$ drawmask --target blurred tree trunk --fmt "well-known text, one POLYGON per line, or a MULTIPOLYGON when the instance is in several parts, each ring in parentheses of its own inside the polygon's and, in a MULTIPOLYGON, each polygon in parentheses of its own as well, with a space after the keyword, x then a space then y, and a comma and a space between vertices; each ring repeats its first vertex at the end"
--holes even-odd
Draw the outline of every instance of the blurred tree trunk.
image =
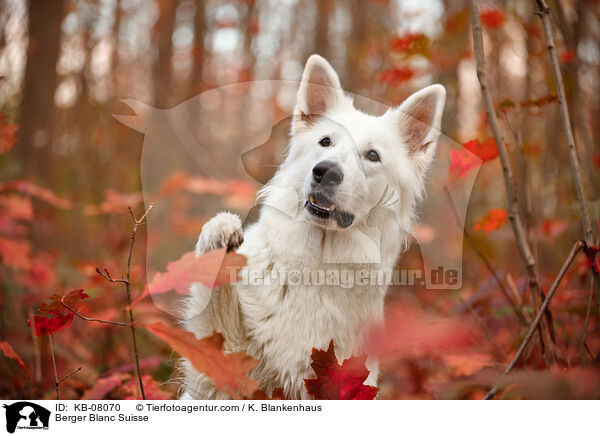
POLYGON ((158 55, 154 65, 153 77, 155 94, 155 104, 161 107, 165 107, 169 105, 172 100, 171 96, 172 86, 172 56, 173 52, 172 37, 175 25, 176 11, 178 0, 158 0, 159 16, 154 28, 153 33, 155 43, 158 47, 158 55))
POLYGON ((347 46, 346 61, 346 84, 345 88, 352 92, 360 92, 360 76, 359 65, 362 49, 368 33, 368 8, 370 7, 369 2, 361 0, 350 0, 349 5, 349 10, 351 17, 351 29, 349 39, 347 46))
POLYGON ((196 8, 194 20, 194 37, 193 60, 193 67, 190 80, 190 86, 188 98, 194 96, 202 91, 203 79, 202 75, 204 66, 205 48, 206 24, 205 10, 206 0, 196 0, 196 8))
POLYGON ((332 0, 322 0, 317 2, 318 4, 317 15, 318 13, 315 35, 315 43, 314 52, 328 59, 329 59, 329 26, 331 13, 334 6, 332 0))
POLYGON ((111 55, 111 62, 110 66, 111 70, 111 81, 113 89, 113 97, 118 96, 118 73, 119 55, 118 51, 119 43, 119 38, 121 25, 122 13, 121 4, 121 0, 116 0, 115 4, 114 13, 114 19, 112 31, 112 36, 114 43, 113 49, 111 55))
POLYGON ((35 176, 47 183, 51 183, 52 167, 52 150, 55 122, 55 114, 54 95, 58 78, 56 70, 56 65, 59 53, 61 36, 61 26, 64 10, 65 0, 41 1, 29 0, 28 5, 29 16, 28 31, 29 41, 27 49, 27 59, 23 84, 23 90, 19 122, 20 128, 17 148, 23 167, 22 171, 25 176, 35 176))

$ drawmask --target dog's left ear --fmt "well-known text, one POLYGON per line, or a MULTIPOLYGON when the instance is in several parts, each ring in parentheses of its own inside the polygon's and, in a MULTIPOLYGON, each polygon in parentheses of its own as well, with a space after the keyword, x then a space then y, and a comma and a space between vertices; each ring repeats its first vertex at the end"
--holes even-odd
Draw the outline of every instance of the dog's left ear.
POLYGON ((409 154, 417 159, 427 157, 432 158, 440 132, 441 122, 446 93, 445 88, 439 84, 433 84, 413 94, 402 103, 400 107, 393 111, 400 129, 401 138, 408 147, 409 154))

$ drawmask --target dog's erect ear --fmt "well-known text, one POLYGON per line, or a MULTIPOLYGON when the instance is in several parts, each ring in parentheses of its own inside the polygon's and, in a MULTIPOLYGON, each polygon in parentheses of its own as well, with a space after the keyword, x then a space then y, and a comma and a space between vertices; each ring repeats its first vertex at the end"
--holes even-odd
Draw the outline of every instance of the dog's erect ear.
POLYGON ((403 141, 408 145, 410 155, 416 155, 429 149, 436 143, 440 134, 441 121, 445 100, 446 93, 445 89, 442 85, 436 84, 427 87, 413 94, 406 100, 401 105, 396 111, 403 141))
POLYGON ((322 57, 318 55, 311 55, 308 60, 305 67, 300 85, 298 90, 296 106, 294 111, 295 123, 309 123, 325 113, 343 100, 344 96, 338 76, 330 64, 322 57))

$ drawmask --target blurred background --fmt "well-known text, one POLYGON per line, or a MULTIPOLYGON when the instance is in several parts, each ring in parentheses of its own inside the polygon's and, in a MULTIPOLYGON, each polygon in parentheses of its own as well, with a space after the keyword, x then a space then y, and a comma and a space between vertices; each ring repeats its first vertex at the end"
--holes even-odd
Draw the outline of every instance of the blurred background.
MULTIPOLYGON (((396 105, 419 88, 439 81, 448 91, 442 133, 459 145, 475 139, 484 143, 490 134, 482 105, 472 49, 471 18, 467 2, 441 0, 0 0, 0 256, 0 340, 8 340, 26 363, 27 373, 8 360, 0 360, 0 395, 4 397, 50 397, 53 391, 47 338, 32 337, 26 323, 43 299, 81 287, 93 297, 86 307, 100 318, 122 317, 123 292, 95 277, 95 266, 109 267, 115 276, 124 270, 132 222, 126 207, 132 206, 138 217, 144 209, 140 166, 145 135, 117 121, 112 114, 136 115, 126 98, 160 109, 174 108, 203 93, 235 83, 259 80, 299 81, 307 57, 316 52, 331 61, 347 91, 389 105, 396 105)), ((547 288, 581 230, 546 43, 534 0, 483 1, 479 1, 484 32, 488 78, 519 184, 520 209, 547 288)), ((255 193, 280 161, 287 138, 287 124, 274 126, 271 138, 245 168, 240 156, 247 150, 254 116, 283 120, 293 104, 295 95, 278 82, 264 92, 244 93, 245 105, 257 111, 239 114, 229 109, 227 99, 208 99, 224 115, 217 129, 203 129, 207 156, 199 174, 180 172, 152 192, 174 194, 164 226, 193 245, 206 219, 223 208, 245 213, 253 206, 255 193)), ((439 294, 406 287, 392 290, 390 299, 402 300, 418 313, 456 319, 465 316, 483 332, 485 345, 451 362, 426 353, 394 358, 387 371, 385 398, 468 398, 482 396, 481 380, 457 387, 453 380, 477 375, 480 369, 505 364, 523 330, 471 246, 465 245, 463 290, 439 294)), ((600 2, 593 0, 556 0, 550 2, 557 46, 587 192, 597 233, 600 153, 600 2)), ((491 159, 479 172, 470 201, 465 227, 524 309, 534 311, 510 226, 488 212, 505 206, 505 189, 498 160, 491 159)), ((65 398, 78 398, 117 368, 129 373, 130 349, 110 327, 91 326, 76 320, 72 328, 55 336, 57 363, 62 372, 84 365, 86 374, 65 382, 65 398)), ((583 259, 568 278, 562 297, 553 302, 562 366, 586 366, 597 360, 600 347, 597 304, 588 305, 589 279, 583 259)), ((170 349, 141 333, 141 351, 146 356, 144 372, 157 384, 167 381, 171 372, 170 349)), ((153 243, 141 227, 135 247, 132 272, 138 294, 145 287, 146 251, 153 243)), ((137 303, 138 317, 146 320, 165 316, 148 301, 137 303)), ((421 260, 417 246, 403 258, 403 266, 419 268, 421 260)), ((135 394, 117 384, 103 394, 120 398, 135 394)), ((532 370, 547 369, 535 351, 525 360, 532 370)), ((557 396, 585 397, 572 385, 557 396)), ((549 397, 557 391, 536 392, 535 397, 549 397)), ((171 396, 174 386, 160 387, 171 396)))

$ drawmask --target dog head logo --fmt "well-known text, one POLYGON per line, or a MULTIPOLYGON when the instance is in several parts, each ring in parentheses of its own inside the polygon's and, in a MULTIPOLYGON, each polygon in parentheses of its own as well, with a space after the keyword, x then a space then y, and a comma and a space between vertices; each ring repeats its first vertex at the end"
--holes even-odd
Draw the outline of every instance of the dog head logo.
MULTIPOLYGON (((187 235, 180 238, 174 234, 172 215, 178 205, 165 188, 181 172, 195 176, 195 185, 187 191, 219 194, 227 189, 215 181, 239 177, 241 166, 254 180, 266 184, 257 197, 266 213, 280 214, 290 225, 303 221, 332 230, 322 242, 321 260, 325 263, 377 263, 388 257, 384 253, 412 240, 418 244, 422 255, 427 289, 457 289, 461 287, 463 228, 469 198, 477 172, 473 170, 456 181, 450 178, 450 151, 463 147, 440 132, 445 93, 441 85, 433 85, 416 92, 396 108, 342 90, 337 74, 325 59, 314 55, 308 61, 300 82, 264 80, 233 84, 210 90, 169 109, 157 109, 135 100, 123 100, 136 115, 113 115, 123 124, 145 135, 141 158, 141 179, 145 202, 157 202, 147 221, 149 240, 161 250, 147 250, 147 271, 164 271, 169 260, 177 259, 196 243, 187 235), (335 232, 363 239, 360 250, 346 249, 348 258, 331 258, 327 250, 335 246, 335 232), (434 280, 438 271, 454 271, 455 281, 434 280), (395 236, 389 233, 391 219, 399 230, 395 236), (448 202, 446 186, 451 186, 453 205, 448 202)), ((212 214, 217 203, 212 199, 195 203, 193 211, 201 215, 212 214)), ((172 313, 170 301, 154 296, 154 303, 172 313)), ((257 216, 251 205, 241 219, 253 219, 257 216)))
POLYGON ((51 412, 43 407, 31 402, 22 401, 8 405, 4 405, 6 418, 6 429, 8 433, 14 433, 16 429, 48 429, 51 412))

